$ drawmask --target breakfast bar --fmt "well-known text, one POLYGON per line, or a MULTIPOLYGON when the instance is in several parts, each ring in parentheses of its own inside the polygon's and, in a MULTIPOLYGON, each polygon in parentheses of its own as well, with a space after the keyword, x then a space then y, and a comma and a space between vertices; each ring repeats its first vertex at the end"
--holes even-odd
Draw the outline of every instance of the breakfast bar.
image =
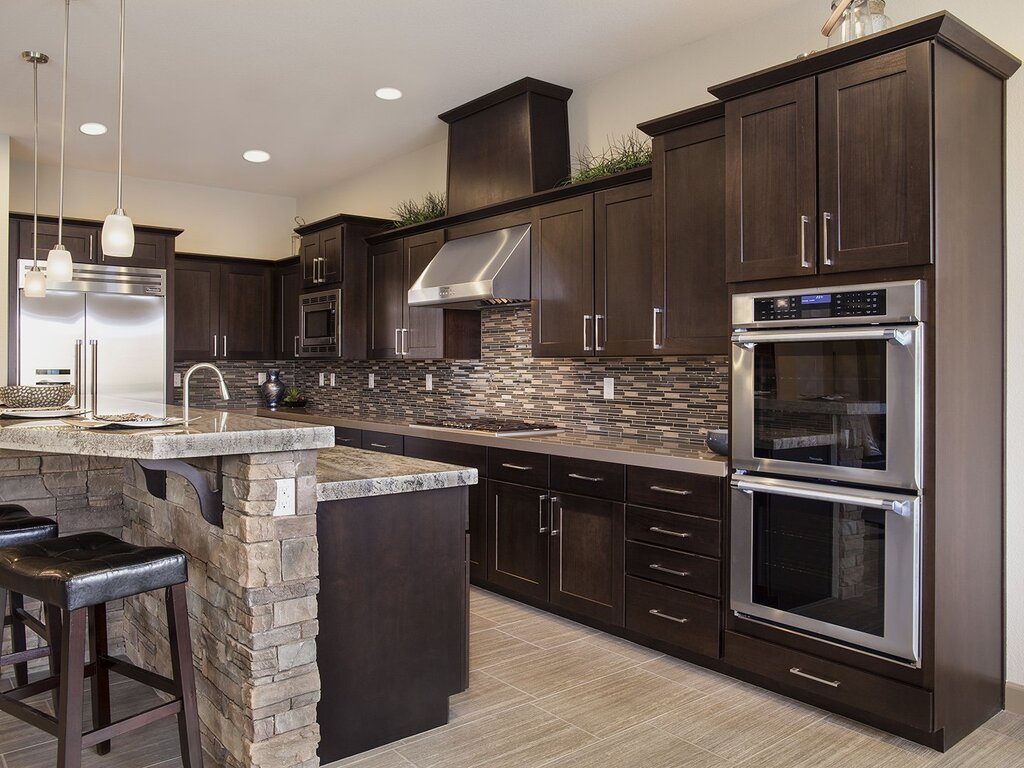
MULTIPOLYGON (((88 485, 89 457, 100 457, 107 474, 123 471, 123 539, 133 544, 175 546, 188 557, 188 600, 203 746, 210 764, 235 768, 317 766, 322 733, 339 731, 323 717, 338 718, 343 707, 388 719, 387 707, 404 698, 416 704, 429 700, 431 705, 405 717, 431 728, 447 720, 447 697, 459 690, 465 649, 465 552, 466 486, 476 483, 476 470, 336 447, 331 427, 265 419, 236 413, 193 410, 188 426, 140 430, 85 429, 60 421, 0 421, 0 461, 28 478, 59 461, 68 477, 81 470, 88 485), (402 675, 382 678, 372 687, 353 688, 338 671, 373 643, 386 662, 389 648, 373 626, 349 623, 347 618, 417 594, 400 576, 417 573, 420 568, 445 571, 451 591, 434 597, 433 607, 445 610, 443 621, 434 623, 437 640, 451 646, 446 675, 417 689, 415 698, 393 688, 404 684, 402 675), (372 541, 404 526, 407 530, 399 576, 364 559, 351 569, 344 558, 373 558, 372 541), (418 528, 420 514, 446 533, 428 540, 418 528), (354 692, 368 696, 365 703, 345 699, 354 692), (321 592, 324 578, 331 580, 331 589, 321 592), (353 548, 361 536, 366 546, 353 548)), ((171 671, 163 597, 149 593, 125 600, 123 619, 113 612, 110 628, 112 648, 122 648, 132 662, 166 676, 171 671)))

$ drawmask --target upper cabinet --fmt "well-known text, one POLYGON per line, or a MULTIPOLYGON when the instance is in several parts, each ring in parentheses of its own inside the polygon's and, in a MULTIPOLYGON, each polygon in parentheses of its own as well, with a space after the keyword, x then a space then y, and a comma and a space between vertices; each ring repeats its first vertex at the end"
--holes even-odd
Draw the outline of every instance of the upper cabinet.
MULTIPOLYGON (((78 220, 64 220, 62 236, 63 242, 75 263, 130 267, 166 269, 174 250, 175 238, 182 230, 135 226, 135 248, 132 256, 128 258, 105 257, 101 243, 102 223, 78 220)), ((31 216, 26 214, 14 214, 11 221, 12 255, 19 259, 33 259, 33 221, 31 216)), ((43 260, 58 241, 58 228, 56 219, 49 217, 39 217, 36 244, 38 259, 43 260)))
POLYGON ((343 236, 344 230, 342 226, 335 226, 305 235, 301 238, 301 252, 300 257, 303 288, 308 288, 340 282, 343 268, 343 236))
POLYGON ((728 280, 732 282, 924 264, 931 259, 931 43, 919 44, 739 98, 726 104, 728 280))
POLYGON ((392 225, 390 220, 343 214, 325 220, 302 226, 295 230, 301 237, 300 256, 302 287, 308 289, 343 284, 352 277, 359 280, 365 277, 366 237, 392 225), (348 259, 353 261, 352 269, 347 265, 348 259))

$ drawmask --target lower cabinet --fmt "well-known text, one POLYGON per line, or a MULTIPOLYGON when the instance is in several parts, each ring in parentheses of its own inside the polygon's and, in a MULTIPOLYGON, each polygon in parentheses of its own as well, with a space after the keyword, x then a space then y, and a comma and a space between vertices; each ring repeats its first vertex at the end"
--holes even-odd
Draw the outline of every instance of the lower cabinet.
POLYGON ((487 486, 488 498, 488 581, 513 593, 544 602, 548 599, 550 522, 551 514, 550 495, 544 490, 502 482, 489 481, 487 486))

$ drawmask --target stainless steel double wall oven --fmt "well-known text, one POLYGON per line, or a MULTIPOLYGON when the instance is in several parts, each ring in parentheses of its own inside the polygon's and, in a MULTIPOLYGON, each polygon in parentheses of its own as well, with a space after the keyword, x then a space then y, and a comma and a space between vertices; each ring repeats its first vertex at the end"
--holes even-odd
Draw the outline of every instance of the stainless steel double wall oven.
POLYGON ((731 609, 738 615, 914 665, 921 661, 922 393, 924 345, 920 280, 818 289, 809 294, 789 290, 733 296, 732 524, 731 609))

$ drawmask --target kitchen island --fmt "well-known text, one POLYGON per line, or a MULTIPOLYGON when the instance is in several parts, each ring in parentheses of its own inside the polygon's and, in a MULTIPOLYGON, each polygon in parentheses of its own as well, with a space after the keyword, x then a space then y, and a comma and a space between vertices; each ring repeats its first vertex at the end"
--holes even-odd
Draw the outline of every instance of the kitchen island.
MULTIPOLYGON (((374 525, 395 514, 411 524, 421 507, 435 520, 449 520, 446 570, 463 573, 461 587, 448 596, 447 641, 465 634, 465 486, 476 482, 476 471, 401 458, 397 465, 387 466, 382 457, 334 447, 334 432, 328 427, 269 420, 236 413, 192 410, 199 418, 184 428, 132 431, 85 430, 57 422, 0 422, 0 458, 31 468, 55 461, 72 470, 87 457, 102 457, 111 466, 123 466, 123 538, 136 544, 177 546, 189 557, 189 605, 203 742, 210 764, 229 768, 315 766, 322 733, 333 727, 317 720, 318 701, 339 702, 328 688, 344 647, 334 641, 318 643, 318 634, 342 626, 332 617, 359 610, 362 597, 384 604, 390 599, 381 590, 402 587, 401 579, 378 581, 367 594, 334 584, 321 595, 321 562, 333 563, 327 580, 347 577, 342 559, 360 552, 336 547, 342 522, 374 525), (318 538, 318 504, 331 529, 318 538), (320 663, 327 652, 339 654, 322 671, 320 663)), ((120 638, 131 661, 167 675, 170 666, 161 596, 148 594, 126 601, 122 620, 111 624, 112 639, 120 638)), ((347 643, 368 642, 373 625, 344 623, 347 643)), ((445 701, 454 688, 458 663, 449 662, 450 671, 440 679, 445 701)), ((411 541, 405 551, 407 574, 416 572, 418 551, 411 541)), ((377 680, 378 691, 406 682, 400 677, 377 680)), ((439 715, 438 697, 434 695, 428 720, 439 715)), ((382 532, 354 529, 372 542, 382 532)), ((371 577, 375 570, 360 561, 356 570, 371 577)), ((347 708, 358 711, 362 703, 346 701, 347 708)))

